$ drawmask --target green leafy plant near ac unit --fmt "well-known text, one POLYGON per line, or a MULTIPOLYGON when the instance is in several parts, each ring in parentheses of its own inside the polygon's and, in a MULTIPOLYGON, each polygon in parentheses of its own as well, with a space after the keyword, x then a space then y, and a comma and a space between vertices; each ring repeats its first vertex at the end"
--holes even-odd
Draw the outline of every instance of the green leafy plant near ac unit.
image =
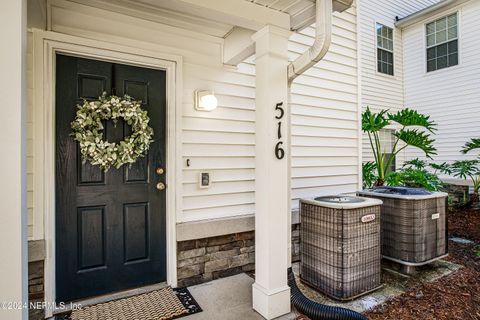
POLYGON ((479 202, 480 177, 480 160, 460 160, 452 163, 450 166, 453 176, 463 179, 471 179, 473 186, 473 192, 471 200, 474 203, 479 202))
POLYGON ((375 173, 376 169, 376 164, 373 162, 369 161, 362 164, 362 168, 363 186, 364 189, 373 188, 374 184, 377 179, 377 177, 375 173))
POLYGON ((465 154, 471 151, 476 149, 480 149, 480 138, 473 138, 465 144, 461 151, 461 152, 465 154))
POLYGON ((407 108, 394 113, 389 113, 388 110, 383 110, 377 113, 372 113, 368 106, 362 116, 362 130, 367 133, 374 158, 375 167, 377 172, 377 177, 373 186, 383 186, 386 178, 390 171, 390 167, 396 156, 404 149, 409 146, 415 147, 423 151, 428 158, 436 154, 436 150, 433 145, 434 141, 431 136, 436 130, 436 124, 431 120, 429 116, 423 115, 414 110, 407 108), (381 146, 379 132, 388 126, 397 126, 400 128, 394 132, 395 138, 391 152, 387 154, 385 149, 381 146))
MULTIPOLYGON (((476 159, 477 160, 459 160, 454 162, 450 165, 451 173, 456 177, 463 179, 468 179, 472 182, 473 188, 473 192, 471 200, 472 203, 479 203, 480 177, 480 160, 476 159)), ((473 150, 480 149, 480 138, 473 138, 462 147, 461 153, 466 154, 473 150)))
POLYGON ((387 185, 396 186, 401 186, 423 188, 432 191, 438 191, 442 186, 442 182, 437 174, 438 171, 449 172, 449 168, 445 163, 441 164, 429 164, 425 161, 417 158, 406 162, 404 164, 399 170, 387 174, 385 181, 387 185), (435 169, 429 171, 428 167, 435 169))

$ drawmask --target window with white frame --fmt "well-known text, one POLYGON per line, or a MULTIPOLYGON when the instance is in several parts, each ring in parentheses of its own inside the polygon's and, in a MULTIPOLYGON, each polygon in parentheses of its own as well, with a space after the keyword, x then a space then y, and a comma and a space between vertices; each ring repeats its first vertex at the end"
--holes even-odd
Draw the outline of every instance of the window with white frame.
MULTIPOLYGON (((379 131, 379 135, 380 143, 382 150, 382 151, 385 155, 385 157, 388 161, 392 153, 394 142, 396 138, 394 135, 395 130, 385 129, 384 129, 379 131)), ((396 158, 394 157, 392 162, 389 168, 389 171, 395 171, 396 169, 396 158)))
POLYGON ((458 22, 457 13, 455 13, 436 20, 427 24, 426 25, 427 60, 427 72, 433 71, 453 66, 458 64, 458 22))
POLYGON ((376 24, 377 36, 377 71, 385 74, 392 75, 394 74, 393 39, 393 29, 378 23, 376 24))

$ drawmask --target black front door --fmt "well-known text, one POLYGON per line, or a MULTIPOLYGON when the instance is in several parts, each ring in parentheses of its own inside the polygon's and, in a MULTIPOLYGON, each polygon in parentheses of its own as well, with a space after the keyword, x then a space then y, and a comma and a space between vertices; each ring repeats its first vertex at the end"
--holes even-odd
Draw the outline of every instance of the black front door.
MULTIPOLYGON (((166 76, 164 71, 117 64, 62 55, 57 55, 56 60, 56 258, 56 301, 69 301, 159 282, 166 281, 166 254, 165 191, 156 190, 156 183, 165 181, 165 174, 156 174, 156 167, 165 168, 165 140, 166 76), (126 165, 118 169, 112 168, 105 173, 99 167, 82 162, 78 145, 72 138, 70 124, 76 116, 77 104, 81 104, 84 100, 97 99, 103 92, 120 96, 127 94, 143 103, 143 109, 147 110, 154 133, 153 142, 147 155, 130 166, 126 165)), ((121 141, 131 128, 120 120, 115 127, 112 121, 106 121, 103 137, 110 141, 121 141)))

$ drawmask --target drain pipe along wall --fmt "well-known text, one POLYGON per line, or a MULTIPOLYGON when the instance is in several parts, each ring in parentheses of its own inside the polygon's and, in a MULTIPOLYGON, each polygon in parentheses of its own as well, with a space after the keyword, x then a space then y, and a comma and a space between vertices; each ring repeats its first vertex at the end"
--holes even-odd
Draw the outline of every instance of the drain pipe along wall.
POLYGON ((305 52, 295 60, 288 65, 288 77, 289 85, 298 76, 313 66, 323 58, 328 51, 331 43, 332 31, 332 0, 316 0, 316 18, 315 23, 316 27, 315 40, 312 46, 305 52))
MULTIPOLYGON (((315 22, 316 30, 314 43, 311 47, 295 60, 290 63, 287 68, 288 78, 288 100, 290 106, 291 84, 295 78, 313 66, 323 58, 328 51, 331 43, 332 31, 332 0, 316 0, 316 17, 315 22)), ((292 248, 291 241, 291 229, 289 229, 288 232, 287 246, 288 250, 288 266, 291 267, 291 252, 292 248)), ((291 214, 288 214, 288 226, 291 228, 291 214)), ((353 0, 348 0, 350 5, 353 0)))
MULTIPOLYGON (((295 60, 288 65, 288 95, 290 103, 290 86, 295 78, 313 66, 323 58, 328 51, 331 43, 332 31, 332 0, 316 0, 316 35, 314 43, 309 49, 295 60)), ((367 318, 361 314, 348 309, 320 304, 313 301, 304 296, 297 286, 291 266, 291 213, 288 216, 288 241, 287 245, 288 249, 288 282, 291 292, 291 301, 297 310, 304 314, 313 320, 367 320, 367 318)), ((353 0, 347 0, 343 1, 345 5, 343 9, 346 9, 352 5, 353 0)))

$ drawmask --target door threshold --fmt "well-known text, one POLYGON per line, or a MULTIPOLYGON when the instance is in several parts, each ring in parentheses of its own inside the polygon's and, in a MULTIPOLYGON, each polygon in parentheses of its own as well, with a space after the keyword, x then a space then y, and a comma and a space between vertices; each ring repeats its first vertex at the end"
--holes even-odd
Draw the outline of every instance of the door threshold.
POLYGON ((162 289, 168 286, 167 282, 162 282, 154 284, 141 287, 112 293, 93 297, 74 301, 66 303, 63 308, 56 307, 53 311, 53 316, 72 311, 72 306, 78 306, 85 307, 107 302, 120 299, 127 298, 138 295, 162 289))

